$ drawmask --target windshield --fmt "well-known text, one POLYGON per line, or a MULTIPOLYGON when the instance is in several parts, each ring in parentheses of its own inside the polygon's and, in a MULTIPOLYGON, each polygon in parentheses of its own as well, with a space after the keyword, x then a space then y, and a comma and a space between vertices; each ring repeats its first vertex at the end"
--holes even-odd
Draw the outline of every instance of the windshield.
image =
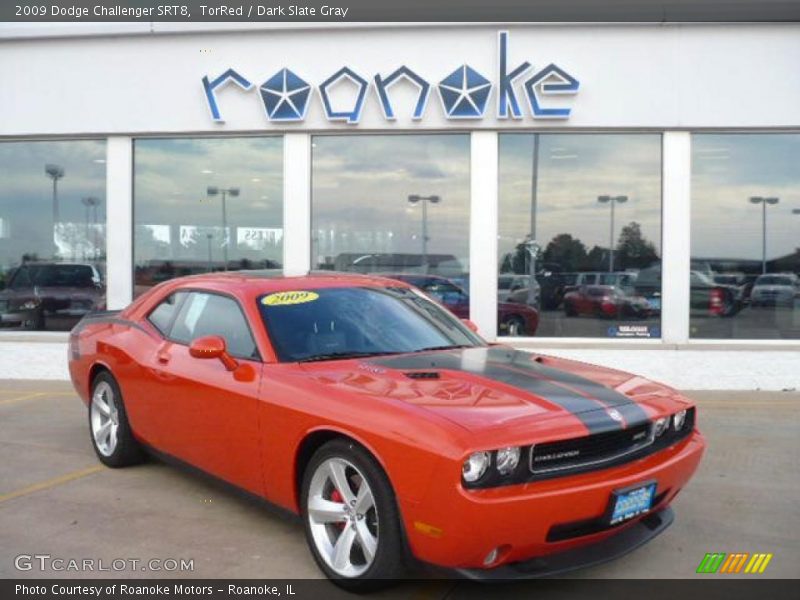
POLYGON ((484 346, 484 342, 467 328, 452 314, 413 290, 405 288, 385 288, 349 287, 291 291, 264 295, 257 300, 264 323, 281 362, 306 361, 413 352, 430 349, 484 346))
POLYGON ((87 265, 27 265, 19 268, 8 286, 12 289, 23 289, 36 286, 45 287, 91 287, 95 286, 94 272, 91 266, 87 265))
POLYGON ((785 276, 781 276, 768 275, 759 277, 754 285, 767 285, 788 286, 792 286, 792 279, 785 276))

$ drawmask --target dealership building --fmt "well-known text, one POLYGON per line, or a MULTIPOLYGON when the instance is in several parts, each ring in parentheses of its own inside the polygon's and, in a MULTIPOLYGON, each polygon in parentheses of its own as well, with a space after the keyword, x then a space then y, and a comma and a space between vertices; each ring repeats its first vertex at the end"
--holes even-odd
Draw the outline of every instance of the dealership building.
POLYGON ((0 26, 0 265, 0 377, 29 376, 23 361, 53 379, 62 375, 68 329, 87 310, 122 308, 143 291, 175 276, 212 271, 277 268, 293 275, 319 269, 402 276, 473 320, 485 338, 632 370, 685 388, 800 389, 800 23, 678 24, 278 24, 56 23, 0 26))

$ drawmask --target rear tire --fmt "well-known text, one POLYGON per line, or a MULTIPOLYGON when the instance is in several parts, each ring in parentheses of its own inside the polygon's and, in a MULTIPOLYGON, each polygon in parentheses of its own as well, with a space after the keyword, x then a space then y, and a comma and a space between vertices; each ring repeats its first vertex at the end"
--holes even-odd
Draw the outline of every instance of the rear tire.
POLYGON ((524 320, 518 316, 510 316, 505 322, 505 335, 512 337, 516 337, 526 335, 525 324, 524 320))
POLYGON ((92 383, 92 391, 88 412, 91 442, 99 460, 108 467, 117 468, 141 463, 145 457, 142 448, 133 436, 125 409, 120 389, 114 377, 107 371, 103 371, 95 377, 92 383))
POLYGON ((354 592, 372 591, 393 585, 404 574, 404 545, 401 528, 401 519, 392 487, 382 468, 366 450, 350 440, 336 439, 321 446, 312 457, 304 473, 301 490, 301 510, 307 542, 318 567, 339 587, 354 592))

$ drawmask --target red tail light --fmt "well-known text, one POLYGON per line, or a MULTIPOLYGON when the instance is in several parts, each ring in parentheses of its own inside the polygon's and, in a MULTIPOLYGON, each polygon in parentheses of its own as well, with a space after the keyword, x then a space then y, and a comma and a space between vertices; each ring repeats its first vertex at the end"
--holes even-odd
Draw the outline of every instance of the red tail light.
POLYGON ((709 305, 709 310, 712 315, 721 315, 724 311, 724 292, 720 289, 716 288, 711 290, 710 294, 709 305))

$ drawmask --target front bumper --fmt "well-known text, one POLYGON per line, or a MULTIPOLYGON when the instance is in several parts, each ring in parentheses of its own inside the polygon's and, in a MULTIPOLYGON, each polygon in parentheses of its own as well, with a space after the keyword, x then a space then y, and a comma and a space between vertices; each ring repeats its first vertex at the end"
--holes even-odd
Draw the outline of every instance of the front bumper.
MULTIPOLYGON (((640 524, 653 515, 663 511, 694 474, 705 448, 705 440, 696 429, 690 436, 660 451, 625 464, 580 474, 516 485, 477 490, 464 490, 460 483, 454 484, 450 466, 436 474, 423 498, 414 504, 400 502, 412 555, 423 562, 469 574, 472 570, 484 572, 483 579, 490 572, 510 565, 553 556, 582 547, 599 548, 596 552, 610 551, 601 544, 623 535, 617 543, 607 542, 614 548, 629 546, 628 552, 653 537, 641 534, 640 524), (604 519, 613 492, 651 480, 657 483, 654 505, 650 513, 617 526, 606 527, 604 519), (483 561, 494 548, 498 548, 498 559, 486 566, 483 561)), ((558 559, 576 568, 589 564, 579 556, 566 555, 570 560, 558 559)), ((556 567, 541 569, 546 575, 556 567)))
POLYGON ((455 569, 456 573, 468 579, 483 581, 502 581, 556 576, 573 570, 595 566, 618 559, 645 544, 668 528, 674 520, 674 511, 667 507, 659 511, 650 513, 631 526, 624 529, 615 535, 594 544, 574 548, 562 552, 504 565, 491 569, 455 569))

